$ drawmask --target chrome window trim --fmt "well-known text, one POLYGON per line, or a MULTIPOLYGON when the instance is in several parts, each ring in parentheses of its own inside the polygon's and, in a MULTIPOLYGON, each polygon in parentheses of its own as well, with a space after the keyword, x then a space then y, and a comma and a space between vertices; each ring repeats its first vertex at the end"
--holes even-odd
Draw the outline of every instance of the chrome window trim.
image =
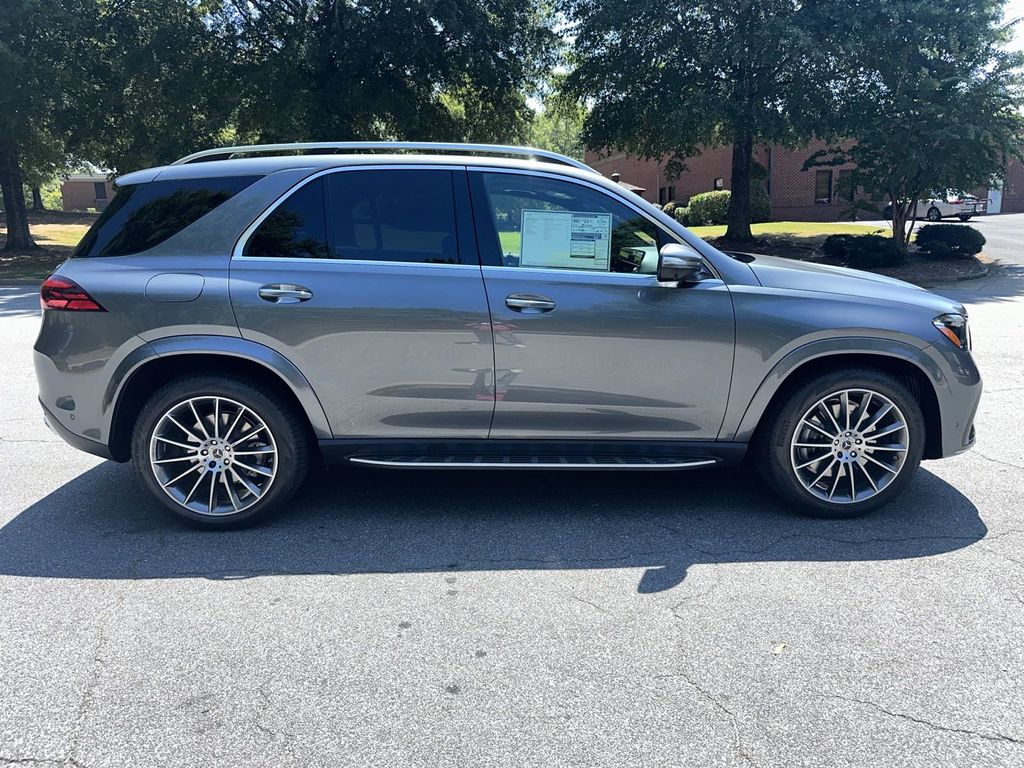
MULTIPOLYGON (((542 169, 516 169, 493 167, 482 165, 470 165, 465 168, 469 173, 503 173, 547 178, 587 187, 612 199, 631 209, 654 226, 672 242, 684 245, 701 258, 707 270, 718 280, 723 279, 714 265, 689 242, 653 218, 645 211, 634 203, 602 185, 593 183, 587 180, 562 174, 546 172, 542 169)), ((581 270, 548 270, 541 268, 540 271, 549 272, 564 272, 574 273, 587 272, 591 274, 631 274, 581 270)), ((504 267, 496 266, 493 268, 516 269, 524 269, 521 267, 504 267)), ((635 276, 657 277, 649 273, 635 276)))

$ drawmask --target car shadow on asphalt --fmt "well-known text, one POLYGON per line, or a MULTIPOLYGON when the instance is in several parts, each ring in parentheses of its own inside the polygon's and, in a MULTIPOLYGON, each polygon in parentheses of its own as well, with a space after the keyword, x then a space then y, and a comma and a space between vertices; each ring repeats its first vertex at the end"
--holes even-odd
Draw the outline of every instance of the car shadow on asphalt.
POLYGON ((164 515, 145 494, 129 467, 106 461, 72 480, 18 514, 0 530, 0 575, 86 579, 246 578, 277 574, 336 574, 478 571, 482 570, 643 568, 636 591, 651 594, 680 584, 693 564, 756 562, 887 561, 936 555, 969 546, 988 533, 973 503, 949 484, 924 469, 901 499, 866 518, 825 522, 793 515, 749 473, 737 471, 665 473, 584 473, 397 471, 335 468, 308 481, 285 513, 257 527, 232 532, 197 532, 164 515))

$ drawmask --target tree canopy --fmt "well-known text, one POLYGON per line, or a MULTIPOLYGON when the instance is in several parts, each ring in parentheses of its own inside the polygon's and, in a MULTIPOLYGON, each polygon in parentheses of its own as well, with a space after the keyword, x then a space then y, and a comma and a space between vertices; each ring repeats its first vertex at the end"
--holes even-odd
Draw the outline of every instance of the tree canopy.
POLYGON ((685 160, 705 147, 733 145, 731 194, 727 238, 750 239, 750 180, 753 145, 758 142, 792 142, 811 133, 817 112, 812 94, 815 83, 804 74, 817 54, 813 7, 796 0, 706 0, 655 2, 629 0, 562 0, 562 7, 576 40, 566 85, 567 93, 593 105, 584 125, 584 137, 590 147, 622 150, 650 158, 669 158, 670 171, 685 168, 685 160))
POLYGON ((414 0, 402 4, 381 0, 7 0, 12 10, 0 15, 0 79, 11 86, 0 89, 0 185, 3 189, 8 233, 6 250, 32 247, 21 189, 27 173, 56 168, 70 157, 85 157, 106 169, 121 171, 169 162, 197 148, 241 141, 420 139, 519 142, 527 139, 533 115, 526 97, 552 66, 558 42, 548 5, 542 0, 414 0))
POLYGON ((892 206, 893 234, 900 246, 907 244, 906 224, 919 199, 950 189, 965 191, 988 184, 1003 173, 1009 158, 1020 153, 1024 127, 1020 70, 1024 57, 1004 49, 1010 31, 1002 24, 1003 0, 982 0, 954 7, 929 0, 855 0, 830 9, 833 22, 822 27, 833 31, 822 44, 835 57, 828 89, 835 116, 832 132, 837 145, 811 156, 807 166, 856 163, 855 184, 870 198, 882 198, 892 206))

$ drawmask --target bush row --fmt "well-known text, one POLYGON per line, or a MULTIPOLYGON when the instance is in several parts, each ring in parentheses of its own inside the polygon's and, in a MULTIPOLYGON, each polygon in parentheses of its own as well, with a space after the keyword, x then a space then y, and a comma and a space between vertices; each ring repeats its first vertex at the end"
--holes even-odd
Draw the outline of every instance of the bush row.
MULTIPOLYGON (((696 194, 691 197, 687 206, 680 206, 676 201, 670 201, 659 207, 668 215, 673 217, 685 226, 726 225, 731 194, 729 190, 717 190, 696 194)), ((751 219, 753 223, 769 221, 771 213, 770 200, 763 184, 754 183, 751 190, 751 219)))
MULTIPOLYGON (((878 235, 856 235, 838 234, 827 237, 822 247, 827 257, 844 260, 852 268, 863 269, 900 265, 905 261, 905 255, 892 238, 878 235)), ((915 241, 920 249, 933 258, 968 259, 981 252, 985 242, 984 236, 972 227, 964 225, 926 225, 919 229, 915 241)))

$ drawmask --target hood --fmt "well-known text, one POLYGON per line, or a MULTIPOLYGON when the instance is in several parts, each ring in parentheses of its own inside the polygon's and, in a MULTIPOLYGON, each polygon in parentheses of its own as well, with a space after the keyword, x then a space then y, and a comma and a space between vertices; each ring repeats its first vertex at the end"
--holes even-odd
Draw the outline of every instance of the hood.
POLYGON ((966 314, 964 307, 959 303, 903 281, 877 274, 847 268, 754 254, 737 254, 742 260, 746 261, 760 283, 766 287, 850 296, 919 306, 939 314, 953 312, 966 314))

